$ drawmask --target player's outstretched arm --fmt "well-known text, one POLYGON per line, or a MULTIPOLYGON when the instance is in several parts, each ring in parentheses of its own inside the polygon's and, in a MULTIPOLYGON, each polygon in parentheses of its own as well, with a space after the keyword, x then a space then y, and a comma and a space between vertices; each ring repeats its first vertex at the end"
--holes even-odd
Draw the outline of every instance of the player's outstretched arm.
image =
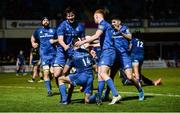
POLYGON ((97 30, 95 34, 90 37, 85 39, 86 40, 81 41, 77 41, 75 44, 76 46, 80 46, 86 43, 89 43, 99 38, 103 32, 101 30, 97 30))
POLYGON ((130 40, 132 39, 132 34, 128 34, 122 33, 123 37, 130 40))

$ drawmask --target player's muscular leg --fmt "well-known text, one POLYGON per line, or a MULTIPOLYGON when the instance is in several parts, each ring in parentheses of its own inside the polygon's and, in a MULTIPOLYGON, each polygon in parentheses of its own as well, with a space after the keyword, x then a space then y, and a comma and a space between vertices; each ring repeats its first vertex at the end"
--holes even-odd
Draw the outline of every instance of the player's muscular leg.
POLYGON ((61 67, 54 67, 54 76, 57 77, 61 76, 63 68, 61 67))
POLYGON ((138 81, 139 77, 139 64, 137 63, 135 64, 133 64, 133 69, 135 76, 135 77, 138 81))
POLYGON ((46 66, 43 66, 44 78, 44 80, 49 80, 50 79, 49 76, 49 69, 50 69, 48 65, 44 65, 46 66))
POLYGON ((102 66, 100 66, 100 73, 99 73, 101 77, 103 80, 107 80, 109 78, 110 74, 110 68, 108 66, 104 65, 102 66))
POLYGON ((69 77, 62 76, 60 77, 59 78, 59 85, 66 83, 70 83, 70 81, 69 77))
POLYGON ((33 69, 33 76, 34 78, 38 76, 38 66, 35 65, 33 69))
POLYGON ((133 76, 132 73, 132 69, 130 68, 126 69, 125 70, 125 74, 126 74, 128 79, 131 80, 133 76))

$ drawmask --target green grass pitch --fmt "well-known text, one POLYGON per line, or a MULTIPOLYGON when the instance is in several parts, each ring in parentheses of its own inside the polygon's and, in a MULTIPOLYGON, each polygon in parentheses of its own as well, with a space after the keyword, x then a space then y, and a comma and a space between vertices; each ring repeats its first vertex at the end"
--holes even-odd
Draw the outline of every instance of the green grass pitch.
MULTIPOLYGON (((73 94, 72 99, 72 104, 67 105, 63 105, 59 104, 59 92, 53 80, 53 91, 54 95, 51 97, 47 97, 46 90, 43 83, 28 83, 27 80, 30 79, 30 75, 22 76, 15 76, 15 73, 0 73, 0 112, 179 112, 180 110, 180 68, 169 68, 165 69, 143 69, 143 74, 147 77, 153 79, 162 78, 163 85, 157 86, 144 86, 145 96, 145 101, 138 101, 137 92, 136 88, 133 86, 123 86, 117 74, 115 80, 115 84, 119 92, 123 96, 123 100, 118 103, 114 105, 108 105, 109 102, 104 102, 100 107, 95 104, 84 104, 83 102, 84 94, 78 91, 79 87, 76 88, 73 94)), ((95 79, 94 87, 97 87, 97 79, 95 79)))

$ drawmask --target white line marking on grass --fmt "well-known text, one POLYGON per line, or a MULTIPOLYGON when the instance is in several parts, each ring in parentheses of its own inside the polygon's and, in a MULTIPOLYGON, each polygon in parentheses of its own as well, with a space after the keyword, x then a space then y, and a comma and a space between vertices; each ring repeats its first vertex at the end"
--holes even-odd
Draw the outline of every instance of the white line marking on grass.
MULTIPOLYGON (((146 95, 153 96, 163 96, 176 97, 180 97, 180 95, 169 94, 165 94, 151 93, 146 93, 145 91, 145 97, 146 95)), ((120 92, 118 93, 129 94, 139 94, 136 92, 120 92)))
MULTIPOLYGON (((166 96, 171 97, 180 97, 180 95, 170 94, 163 94, 153 93, 149 93, 145 92, 145 96, 149 96, 147 95, 152 96, 165 96, 168 97, 166 96)), ((37 87, 30 87, 16 86, 0 86, 0 88, 12 88, 25 89, 43 89, 45 88, 37 87)), ((121 95, 121 93, 124 94, 136 94, 136 95, 139 93, 135 92, 119 92, 121 95)), ((73 91, 79 91, 79 89, 76 90, 76 89, 73 91)))
POLYGON ((17 86, 0 86, 0 88, 12 88, 25 89, 43 89, 45 88, 35 87, 29 87, 17 86))

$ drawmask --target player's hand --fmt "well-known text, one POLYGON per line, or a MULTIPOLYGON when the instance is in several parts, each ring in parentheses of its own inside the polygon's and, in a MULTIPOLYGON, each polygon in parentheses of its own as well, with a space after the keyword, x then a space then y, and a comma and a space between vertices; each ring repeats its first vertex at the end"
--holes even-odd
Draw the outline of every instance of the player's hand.
POLYGON ((54 39, 50 39, 49 41, 52 45, 54 43, 54 39))
POLYGON ((90 53, 94 59, 96 56, 96 52, 93 50, 91 50, 90 53))
POLYGON ((32 43, 32 47, 35 48, 37 48, 39 46, 38 43, 32 43))
POLYGON ((59 41, 56 39, 51 39, 48 41, 52 44, 53 44, 55 43, 59 41))
POLYGON ((66 51, 71 47, 68 45, 63 49, 66 51))
POLYGON ((120 32, 123 37, 125 34, 126 33, 120 32))
POLYGON ((83 45, 85 43, 82 41, 78 41, 75 43, 75 47, 76 45, 77 47, 83 45))

